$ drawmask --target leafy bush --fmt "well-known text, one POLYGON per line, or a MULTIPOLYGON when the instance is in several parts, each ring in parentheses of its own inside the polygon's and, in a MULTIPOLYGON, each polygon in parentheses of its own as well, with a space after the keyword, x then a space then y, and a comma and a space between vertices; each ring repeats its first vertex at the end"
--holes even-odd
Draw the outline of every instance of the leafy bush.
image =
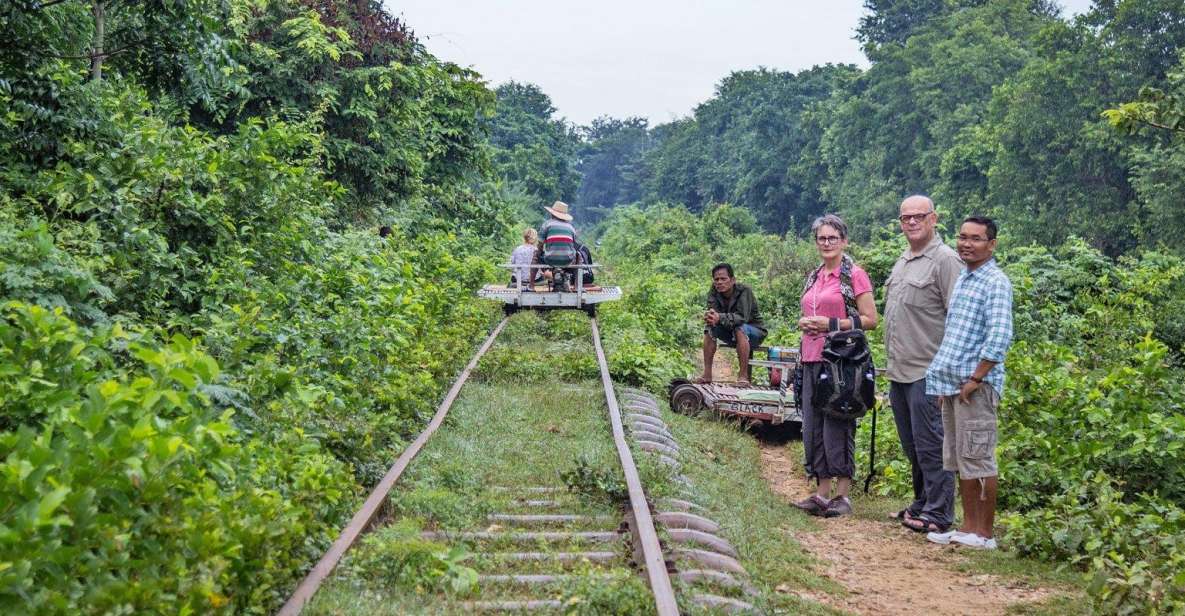
POLYGON ((1019 343, 1009 355, 1009 389, 1001 410, 1001 475, 1016 488, 1001 495, 1004 502, 1021 510, 1044 505, 1049 499, 1075 486, 1088 471, 1102 471, 1122 480, 1129 495, 1156 493, 1173 503, 1185 503, 1185 397, 1185 389, 1166 360, 1167 347, 1148 336, 1129 350, 1130 359, 1099 371, 1084 371, 1070 351, 1050 343, 1037 344, 1019 343))
POLYGON ((3 219, 10 211, 11 205, 0 209, 0 297, 32 303, 48 308, 61 307, 65 314, 82 323, 104 322, 108 318, 103 309, 115 298, 110 289, 96 278, 88 266, 57 246, 45 222, 33 223, 22 229, 17 226, 16 221, 3 219))
POLYGON ((421 538, 419 525, 409 519, 380 529, 363 537, 360 543, 350 556, 345 567, 354 575, 379 586, 396 586, 420 592, 443 590, 462 595, 477 586, 478 578, 476 570, 461 564, 471 556, 461 544, 451 547, 421 538))
POLYGON ((239 439, 228 412, 213 407, 201 388, 219 380, 219 365, 180 335, 165 344, 128 337, 117 327, 92 335, 82 332, 60 313, 12 301, 5 306, 0 326, 0 373, 7 375, 2 423, 13 428, 0 434, 0 501, 4 502, 0 548, 0 604, 6 612, 63 613, 158 610, 226 613, 275 603, 303 564, 316 554, 325 536, 347 515, 353 499, 345 466, 318 452, 315 445, 292 439, 271 446, 239 439), (12 379, 24 367, 21 346, 38 339, 49 342, 40 377, 12 379), (124 344, 132 358, 130 369, 116 368, 108 347, 124 344))
MULTIPOLYGON (((1001 505, 1013 512, 1004 516, 1009 541, 1022 552, 1041 558, 1072 562, 1092 577, 1091 595, 1098 610, 1121 613, 1166 613, 1181 610, 1181 513, 1185 500, 1185 387, 1179 377, 1182 353, 1178 306, 1185 305, 1185 260, 1154 252, 1113 260, 1074 238, 1059 248, 1013 247, 997 253, 1016 289, 1016 339, 1006 363, 1008 376, 1000 414, 1001 505)), ((675 207, 616 208, 604 224, 604 252, 627 296, 620 306, 603 310, 614 372, 659 392, 667 375, 689 366, 672 366, 672 344, 697 354, 696 321, 708 283, 692 284, 723 254, 737 267, 738 278, 752 282, 772 333, 766 344, 791 344, 803 273, 817 262, 810 243, 753 234, 718 237, 719 246, 708 241, 703 221, 675 207), (673 255, 670 240, 683 250, 673 255)), ((902 497, 910 493, 910 469, 901 451, 888 406, 878 411, 876 492, 902 497)), ((879 284, 904 247, 899 233, 851 250, 879 284)), ((857 471, 866 472, 871 441, 870 417, 865 417, 857 431, 857 471)), ((871 337, 878 360, 883 360, 876 330, 871 337)))
POLYGON ((618 569, 611 571, 591 570, 585 573, 578 573, 563 589, 562 598, 564 613, 581 616, 628 616, 655 614, 654 597, 641 577, 629 571, 618 569))
POLYGON ((1130 501, 1116 481, 1103 471, 1087 471, 1077 485, 1053 497, 1045 509, 1007 515, 1002 520, 1008 539, 1023 553, 1051 560, 1062 560, 1078 564, 1092 570, 1092 582, 1088 589, 1101 612, 1117 614, 1150 614, 1177 613, 1185 609, 1185 510, 1148 494, 1130 501))
POLYGON ((620 473, 591 463, 585 456, 576 460, 571 467, 561 472, 560 477, 569 491, 594 500, 607 500, 618 505, 628 502, 628 490, 620 473))

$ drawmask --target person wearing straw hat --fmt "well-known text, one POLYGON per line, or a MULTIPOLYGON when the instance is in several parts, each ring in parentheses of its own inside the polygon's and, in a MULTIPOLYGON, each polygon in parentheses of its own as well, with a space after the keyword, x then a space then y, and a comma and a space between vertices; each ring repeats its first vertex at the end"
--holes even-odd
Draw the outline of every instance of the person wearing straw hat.
POLYGON ((542 246, 539 257, 542 263, 556 268, 555 272, 563 272, 559 275, 553 274, 553 285, 556 291, 563 292, 568 291, 568 277, 570 273, 561 269, 577 262, 576 231, 571 222, 573 218, 569 212, 569 205, 557 200, 552 206, 543 208, 551 215, 541 226, 538 233, 542 246))

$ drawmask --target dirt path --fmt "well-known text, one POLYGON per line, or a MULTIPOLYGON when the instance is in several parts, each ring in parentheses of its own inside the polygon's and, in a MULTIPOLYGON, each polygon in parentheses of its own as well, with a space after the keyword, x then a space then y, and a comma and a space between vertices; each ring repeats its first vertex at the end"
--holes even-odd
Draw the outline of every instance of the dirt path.
MULTIPOLYGON (((996 577, 958 571, 955 566, 963 560, 955 548, 930 545, 922 535, 912 533, 887 519, 883 522, 850 517, 831 520, 820 519, 822 528, 819 532, 802 534, 796 538, 814 556, 826 565, 825 575, 848 590, 848 596, 813 594, 805 598, 854 613, 879 615, 962 614, 980 616, 1004 613, 1010 604, 1036 602, 1052 596, 1055 592, 996 577)), ((810 485, 802 473, 799 461, 790 457, 786 446, 762 443, 763 475, 773 491, 789 500, 797 500, 810 493, 810 485)))

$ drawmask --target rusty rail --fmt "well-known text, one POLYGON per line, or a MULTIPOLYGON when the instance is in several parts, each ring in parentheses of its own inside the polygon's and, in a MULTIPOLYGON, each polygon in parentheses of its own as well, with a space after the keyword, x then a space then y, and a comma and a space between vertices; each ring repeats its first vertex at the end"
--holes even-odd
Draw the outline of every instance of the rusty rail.
POLYGON ((632 455, 626 440, 621 415, 600 338, 597 318, 592 318, 591 322, 592 334, 609 412, 614 441, 626 480, 630 504, 638 527, 636 531, 642 548, 646 571, 659 616, 679 616, 678 606, 666 567, 664 555, 657 536, 650 510, 632 455))
POLYGON ((493 330, 458 377, 442 401, 428 426, 398 458, 328 550, 301 582, 277 614, 281 616, 296 616, 313 596, 347 551, 371 522, 399 478, 406 468, 443 421, 464 384, 482 356, 486 353, 510 318, 506 316, 493 330))

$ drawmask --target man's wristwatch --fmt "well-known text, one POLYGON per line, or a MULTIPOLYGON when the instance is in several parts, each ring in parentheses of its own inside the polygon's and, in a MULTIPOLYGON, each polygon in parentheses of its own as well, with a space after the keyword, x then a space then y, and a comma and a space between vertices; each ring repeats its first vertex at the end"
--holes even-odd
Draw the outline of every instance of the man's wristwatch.
POLYGON ((982 384, 983 383, 983 379, 972 375, 967 379, 970 381, 974 382, 978 384, 982 384))

